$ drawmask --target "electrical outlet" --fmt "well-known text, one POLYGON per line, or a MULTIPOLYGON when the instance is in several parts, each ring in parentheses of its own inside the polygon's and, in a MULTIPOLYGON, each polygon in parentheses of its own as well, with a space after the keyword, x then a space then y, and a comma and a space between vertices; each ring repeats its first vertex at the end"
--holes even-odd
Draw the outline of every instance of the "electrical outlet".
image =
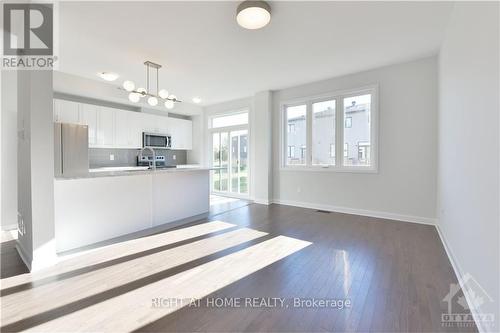
POLYGON ((176 160, 176 155, 174 155, 172 156, 173 160, 176 160))
POLYGON ((110 154, 109 157, 110 160, 113 161, 114 161, 115 157, 114 159, 114 154, 110 154))

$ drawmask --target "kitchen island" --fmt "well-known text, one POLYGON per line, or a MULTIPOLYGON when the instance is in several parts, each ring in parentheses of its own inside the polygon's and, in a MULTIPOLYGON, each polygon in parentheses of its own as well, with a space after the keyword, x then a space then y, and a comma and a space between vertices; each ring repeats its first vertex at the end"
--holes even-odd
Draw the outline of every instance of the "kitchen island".
POLYGON ((176 222, 190 222, 207 216, 209 209, 209 168, 167 168, 154 170, 128 170, 93 172, 79 176, 55 178, 55 231, 57 252, 62 252, 104 241, 120 236, 156 228, 176 222))

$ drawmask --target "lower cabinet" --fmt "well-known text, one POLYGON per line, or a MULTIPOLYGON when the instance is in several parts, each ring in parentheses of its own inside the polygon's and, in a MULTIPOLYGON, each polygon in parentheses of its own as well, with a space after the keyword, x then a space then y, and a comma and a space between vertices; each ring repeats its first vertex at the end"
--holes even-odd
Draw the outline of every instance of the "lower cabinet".
POLYGON ((142 132, 166 134, 172 136, 172 149, 184 150, 188 150, 192 149, 192 121, 188 120, 125 110, 63 100, 54 99, 54 122, 60 122, 87 125, 89 129, 89 147, 94 148, 122 148, 137 149, 142 147, 142 132))

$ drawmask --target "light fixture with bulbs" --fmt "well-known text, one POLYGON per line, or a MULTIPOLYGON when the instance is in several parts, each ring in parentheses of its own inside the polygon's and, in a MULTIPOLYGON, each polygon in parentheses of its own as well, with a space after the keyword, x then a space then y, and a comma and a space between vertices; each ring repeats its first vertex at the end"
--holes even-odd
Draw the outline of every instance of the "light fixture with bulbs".
POLYGON ((159 89, 159 70, 162 66, 158 64, 148 61, 143 63, 146 67, 146 88, 141 87, 137 88, 134 82, 129 80, 124 81, 122 85, 119 89, 127 91, 129 93, 128 98, 130 101, 136 103, 140 101, 142 97, 147 97, 147 103, 151 106, 157 106, 160 102, 168 109, 172 109, 176 103, 183 102, 180 100, 178 100, 176 96, 172 94, 169 95, 168 91, 164 89, 159 89), (156 69, 156 94, 152 93, 152 90, 150 90, 150 68, 156 69))
POLYGON ((270 22, 271 18, 271 10, 270 6, 267 2, 263 1, 256 1, 248 0, 243 2, 237 7, 236 16, 237 23, 244 28, 253 30, 262 28, 270 22))
POLYGON ((109 81, 114 81, 119 78, 119 75, 117 73, 111 72, 99 72, 97 75, 104 80, 109 81))

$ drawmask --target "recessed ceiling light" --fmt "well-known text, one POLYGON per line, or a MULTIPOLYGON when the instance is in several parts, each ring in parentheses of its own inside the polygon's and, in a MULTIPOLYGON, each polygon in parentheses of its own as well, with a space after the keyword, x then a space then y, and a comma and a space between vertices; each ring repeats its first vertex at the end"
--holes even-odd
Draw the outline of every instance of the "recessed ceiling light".
POLYGON ((197 104, 201 103, 201 98, 197 97, 193 97, 192 100, 193 102, 197 104))
POLYGON ((97 75, 101 78, 107 81, 115 81, 119 76, 118 74, 111 72, 99 72, 97 75))
POLYGON ((238 6, 237 11, 237 23, 244 28, 249 29, 259 29, 265 26, 270 22, 271 16, 271 11, 270 7, 268 3, 264 1, 252 1, 248 0, 243 2, 238 6))

